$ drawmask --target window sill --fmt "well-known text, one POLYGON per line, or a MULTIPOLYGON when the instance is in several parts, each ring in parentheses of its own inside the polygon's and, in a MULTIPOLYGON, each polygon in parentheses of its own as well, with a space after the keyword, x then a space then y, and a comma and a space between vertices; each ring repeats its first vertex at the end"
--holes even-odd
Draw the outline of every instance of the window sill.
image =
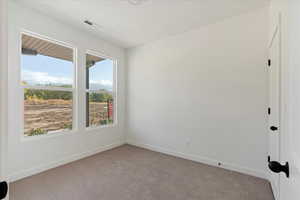
POLYGON ((73 134, 77 134, 78 132, 78 130, 71 130, 69 131, 65 130, 63 131, 58 131, 50 132, 46 134, 43 135, 29 136, 22 135, 21 138, 21 142, 25 142, 39 140, 52 138, 62 136, 73 134))
MULTIPOLYGON (((21 138, 21 142, 37 141, 40 140, 53 138, 63 136, 77 134, 79 134, 80 131, 77 128, 76 130, 66 131, 62 131, 50 132, 46 134, 42 135, 30 136, 26 136, 22 135, 21 138)), ((99 130, 109 128, 115 128, 119 125, 116 123, 113 124, 100 126, 98 126, 85 128, 82 132, 83 134, 86 133, 91 133, 97 130, 99 130)))
POLYGON ((86 126, 85 131, 89 132, 101 129, 110 128, 116 128, 117 127, 117 123, 113 123, 113 124, 98 126, 87 127, 86 126))

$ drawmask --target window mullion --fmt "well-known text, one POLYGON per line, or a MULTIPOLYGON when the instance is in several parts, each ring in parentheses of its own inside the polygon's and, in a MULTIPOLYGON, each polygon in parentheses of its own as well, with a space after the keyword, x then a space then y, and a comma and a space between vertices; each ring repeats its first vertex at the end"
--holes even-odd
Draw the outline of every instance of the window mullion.
POLYGON ((78 88, 77 89, 77 101, 78 99, 77 106, 77 124, 79 132, 82 132, 85 128, 86 126, 85 121, 86 115, 85 117, 86 110, 85 106, 86 102, 85 96, 86 98, 86 93, 85 88, 86 90, 85 82, 86 84, 85 73, 85 64, 84 52, 80 49, 78 49, 77 54, 77 84, 78 88))

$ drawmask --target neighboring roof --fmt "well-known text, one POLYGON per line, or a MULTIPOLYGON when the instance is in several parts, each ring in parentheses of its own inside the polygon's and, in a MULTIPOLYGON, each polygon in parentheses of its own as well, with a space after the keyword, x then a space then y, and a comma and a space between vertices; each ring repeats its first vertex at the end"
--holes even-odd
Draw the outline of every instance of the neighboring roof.
MULTIPOLYGON (((73 62, 73 49, 54 43, 44 40, 37 38, 24 34, 22 36, 22 52, 25 54, 35 55, 38 54, 51 57, 73 62)), ((93 62, 98 62, 104 60, 104 58, 102 58, 95 56, 87 54, 87 58, 86 58, 88 63, 93 62)))

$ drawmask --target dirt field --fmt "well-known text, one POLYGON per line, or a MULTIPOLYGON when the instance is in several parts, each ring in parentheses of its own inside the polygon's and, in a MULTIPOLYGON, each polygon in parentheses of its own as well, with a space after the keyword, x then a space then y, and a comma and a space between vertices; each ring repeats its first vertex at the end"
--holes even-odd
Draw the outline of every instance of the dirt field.
MULTIPOLYGON (((72 101, 62 100, 25 100, 25 107, 24 111, 25 121, 25 134, 28 135, 32 134, 34 131, 39 130, 44 134, 48 132, 66 129, 72 129, 72 101)), ((108 118, 107 107, 107 103, 91 102, 89 108, 90 112, 89 113, 89 117, 90 125, 97 125, 107 123, 108 118)))

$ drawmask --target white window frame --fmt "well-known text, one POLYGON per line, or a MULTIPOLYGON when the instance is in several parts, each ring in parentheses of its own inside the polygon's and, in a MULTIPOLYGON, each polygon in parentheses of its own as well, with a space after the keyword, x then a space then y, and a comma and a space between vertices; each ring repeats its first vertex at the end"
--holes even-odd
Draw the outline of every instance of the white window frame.
MULTIPOLYGON (((102 125, 92 126, 85 127, 86 130, 90 130, 106 128, 111 128, 117 126, 118 122, 118 118, 117 99, 117 68, 118 64, 117 59, 94 50, 87 50, 84 55, 85 58, 83 59, 86 61, 87 54, 95 56, 106 59, 109 59, 113 61, 113 85, 112 89, 113 103, 113 123, 111 124, 102 125)), ((90 92, 97 93, 102 93, 96 90, 88 89, 87 88, 87 80, 84 81, 84 82, 85 94, 83 95, 87 95, 87 93, 92 93, 90 92)), ((85 115, 84 120, 85 118, 85 125, 87 122, 87 117, 86 119, 87 110, 85 109, 85 115)), ((84 74, 85 80, 86 78, 86 63, 85 61, 85 67, 84 74)), ((85 100, 85 108, 86 108, 89 103, 89 102, 85 100)))
POLYGON ((18 83, 21 88, 21 92, 22 96, 21 101, 22 107, 21 116, 22 114, 21 121, 21 140, 34 139, 56 135, 69 134, 78 131, 78 108, 77 110, 78 102, 78 74, 77 57, 78 55, 77 48, 72 45, 46 36, 31 32, 30 31, 22 30, 20 33, 20 37, 19 56, 20 60, 19 65, 19 83, 18 83), (22 78, 22 65, 21 61, 22 51, 22 35, 26 35, 55 44, 71 49, 73 52, 73 79, 72 88, 53 87, 41 86, 26 86, 21 84, 22 78), (43 135, 29 136, 25 136, 25 129, 24 104, 25 106, 24 97, 24 93, 25 89, 47 90, 54 91, 63 91, 72 92, 72 130, 61 130, 46 132, 48 133, 43 135))

